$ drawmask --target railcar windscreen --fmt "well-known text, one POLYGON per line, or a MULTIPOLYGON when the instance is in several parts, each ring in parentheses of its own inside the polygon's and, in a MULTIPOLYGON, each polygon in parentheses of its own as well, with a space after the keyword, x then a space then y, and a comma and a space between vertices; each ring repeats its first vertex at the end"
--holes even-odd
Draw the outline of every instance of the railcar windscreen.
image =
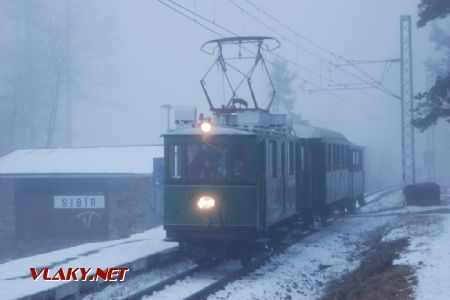
POLYGON ((250 163, 250 150, 249 145, 245 144, 231 144, 230 147, 231 171, 231 175, 233 180, 242 181, 249 179, 250 163))
POLYGON ((201 179, 205 180, 218 180, 225 179, 227 174, 227 166, 226 161, 227 153, 227 149, 225 145, 215 144, 190 144, 188 147, 188 166, 187 171, 188 175, 188 179, 195 180, 201 179))

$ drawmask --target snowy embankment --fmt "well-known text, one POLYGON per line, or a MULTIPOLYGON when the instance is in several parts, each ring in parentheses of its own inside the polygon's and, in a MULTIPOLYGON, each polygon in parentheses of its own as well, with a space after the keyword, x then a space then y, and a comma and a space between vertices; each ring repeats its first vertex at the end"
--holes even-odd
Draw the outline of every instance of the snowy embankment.
POLYGON ((54 274, 58 268, 74 268, 78 267, 93 268, 103 268, 121 266, 125 264, 167 249, 177 246, 177 243, 164 242, 165 233, 161 226, 145 232, 133 235, 125 239, 94 243, 83 244, 78 246, 47 253, 10 261, 0 265, 0 299, 13 299, 30 295, 53 288, 67 282, 57 281, 46 282, 42 280, 33 281, 30 272, 30 267, 40 268, 47 267, 51 269, 50 274, 54 274))
POLYGON ((369 233, 385 225, 395 223, 395 217, 382 217, 380 218, 353 218, 339 219, 321 231, 306 238, 300 242, 292 246, 284 253, 275 257, 267 264, 249 276, 230 284, 223 290, 207 299, 316 299, 320 297, 326 284, 331 280, 358 267, 361 258, 358 253, 364 250, 364 242, 369 233))
POLYGON ((450 215, 441 215, 437 216, 433 216, 434 220, 430 220, 416 224, 407 224, 392 231, 385 237, 385 240, 393 240, 401 238, 408 238, 410 244, 406 252, 402 253, 400 258, 393 262, 398 265, 409 265, 415 270, 415 274, 417 278, 417 285, 415 288, 415 299, 450 299, 450 290, 448 286, 450 271, 450 215))
POLYGON ((223 290, 207 299, 317 299, 322 296, 330 282, 356 269, 364 257, 366 244, 371 234, 378 232, 388 232, 383 241, 394 240, 407 237, 411 244, 394 263, 411 266, 416 273, 417 285, 413 287, 415 299, 450 299, 450 290, 447 286, 450 269, 450 203, 448 199, 450 190, 443 190, 444 205, 431 207, 416 207, 406 206, 400 189, 379 198, 375 195, 371 195, 367 205, 360 210, 359 214, 339 219, 318 233, 312 235, 297 244, 292 246, 284 253, 274 258, 262 268, 248 276, 230 284, 223 290))
POLYGON ((449 212, 444 210, 445 208, 450 209, 450 188, 443 190, 442 195, 443 205, 426 208, 422 207, 409 207, 405 210, 410 213, 425 212, 430 212, 428 218, 418 224, 407 224, 391 231, 384 239, 389 240, 398 239, 404 237, 409 238, 410 244, 406 252, 401 254, 400 258, 395 261, 396 264, 402 264, 411 266, 415 270, 415 274, 417 278, 417 285, 415 288, 415 298, 423 300, 450 299, 450 289, 448 285, 450 274, 450 216, 449 212), (438 212, 443 211, 443 213, 438 212))

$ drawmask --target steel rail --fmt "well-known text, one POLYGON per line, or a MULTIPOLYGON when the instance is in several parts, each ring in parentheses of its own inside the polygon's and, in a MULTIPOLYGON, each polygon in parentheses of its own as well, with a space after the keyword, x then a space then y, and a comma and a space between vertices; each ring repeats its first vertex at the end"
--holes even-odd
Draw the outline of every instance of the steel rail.
POLYGON ((206 268, 206 265, 200 265, 190 269, 169 277, 165 279, 139 291, 133 294, 132 294, 120 299, 125 300, 136 300, 140 299, 145 296, 150 296, 155 292, 163 290, 167 286, 173 285, 176 281, 182 280, 189 276, 206 268))
MULTIPOLYGON (((127 275, 127 279, 131 279, 136 277, 142 274, 150 271, 156 268, 160 268, 166 265, 178 263, 187 257, 178 249, 175 247, 169 249, 158 252, 155 253, 137 261, 124 264, 123 266, 127 267, 131 270, 127 275), (142 266, 136 269, 135 265, 139 265, 142 266)), ((102 291, 106 288, 114 283, 109 281, 95 282, 85 281, 87 282, 80 282, 79 289, 80 296, 84 297, 90 295, 98 293, 102 291)))
MULTIPOLYGON (((247 266, 245 266, 238 270, 234 271, 227 275, 219 279, 211 284, 183 299, 186 300, 195 300, 206 299, 210 295, 216 292, 221 290, 228 284, 239 279, 240 278, 249 274, 261 267, 272 257, 282 253, 288 248, 293 245, 297 243, 301 240, 317 232, 317 230, 311 229, 310 231, 304 232, 299 233, 299 235, 287 243, 283 243, 272 252, 263 254, 255 259, 247 266)), ((331 224, 334 220, 326 224, 331 224)))

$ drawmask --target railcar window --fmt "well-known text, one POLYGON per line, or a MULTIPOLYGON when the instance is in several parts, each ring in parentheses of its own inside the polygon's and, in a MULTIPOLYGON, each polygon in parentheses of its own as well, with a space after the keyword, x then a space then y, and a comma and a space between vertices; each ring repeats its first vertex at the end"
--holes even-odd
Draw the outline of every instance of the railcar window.
POLYGON ((175 179, 180 179, 181 177, 180 167, 181 155, 181 149, 180 145, 170 145, 169 148, 169 174, 170 178, 175 179))
POLYGON ((190 144, 188 147, 188 179, 199 179, 216 180, 225 179, 227 173, 226 166, 227 149, 225 145, 199 144, 190 144))
POLYGON ((250 149, 249 145, 243 144, 231 144, 230 147, 231 169, 231 176, 235 179, 244 180, 249 178, 250 162, 250 149))
POLYGON ((271 141, 269 144, 269 155, 271 162, 270 167, 271 165, 271 175, 273 178, 277 177, 277 145, 275 141, 271 141))
POLYGON ((288 157, 289 161, 289 175, 294 175, 295 171, 295 146, 293 142, 289 142, 289 153, 288 157))

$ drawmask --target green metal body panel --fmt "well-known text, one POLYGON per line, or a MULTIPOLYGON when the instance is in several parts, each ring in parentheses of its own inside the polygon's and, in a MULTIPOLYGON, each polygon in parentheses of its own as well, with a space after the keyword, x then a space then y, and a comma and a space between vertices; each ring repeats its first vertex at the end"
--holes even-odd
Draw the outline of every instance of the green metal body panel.
MULTIPOLYGON (((164 190, 164 225, 166 229, 187 231, 190 227, 194 231, 229 230, 250 229, 256 231, 260 224, 260 190, 259 186, 260 158, 256 135, 214 135, 210 136, 194 135, 173 135, 165 137, 165 158, 169 156, 168 145, 177 144, 181 146, 181 179, 171 179, 167 175, 164 190), (222 181, 206 183, 207 179, 194 181, 187 179, 187 144, 212 144, 233 145, 244 144, 248 146, 250 152, 248 174, 248 178, 244 180, 233 179, 230 175, 230 151, 227 151, 228 158, 227 163, 228 174, 222 181), (202 211, 197 206, 197 200, 202 196, 212 196, 216 201, 216 206, 210 210, 202 211)), ((168 174, 168 164, 166 159, 166 174, 168 174)))
POLYGON ((164 221, 165 225, 205 226, 212 227, 243 226, 249 226, 258 227, 258 222, 257 215, 259 211, 258 206, 258 201, 259 197, 256 186, 232 186, 190 185, 186 186, 182 185, 166 185, 164 192, 165 196, 164 211, 164 221), (215 197, 217 204, 211 211, 201 211, 197 206, 197 200, 204 195, 215 197))
POLYGON ((288 169, 286 165, 287 156, 288 154, 286 145, 287 145, 289 141, 295 142, 295 139, 289 139, 283 136, 279 136, 275 137, 271 136, 266 138, 266 141, 262 147, 264 147, 266 151, 260 151, 265 154, 262 157, 265 162, 269 162, 264 165, 265 171, 264 177, 262 181, 264 183, 265 197, 264 201, 265 210, 264 223, 266 227, 269 227, 285 220, 297 214, 296 205, 297 200, 296 177, 295 173, 292 175, 288 174, 288 169), (270 169, 272 168, 271 162, 270 151, 271 143, 276 142, 278 164, 277 165, 277 177, 272 177, 270 169))

